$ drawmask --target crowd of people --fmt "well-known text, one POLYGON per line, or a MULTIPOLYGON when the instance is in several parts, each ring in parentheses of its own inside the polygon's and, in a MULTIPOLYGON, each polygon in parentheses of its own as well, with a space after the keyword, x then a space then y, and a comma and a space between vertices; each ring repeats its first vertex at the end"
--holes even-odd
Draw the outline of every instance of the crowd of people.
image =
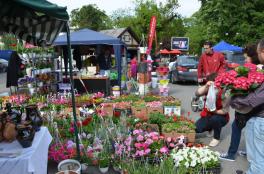
MULTIPOLYGON (((216 109, 212 111, 204 107, 201 113, 201 118, 196 123, 196 132, 201 133, 207 131, 211 134, 213 130, 213 138, 209 145, 213 147, 218 145, 220 141, 221 129, 229 122, 229 108, 232 107, 235 111, 235 118, 233 121, 232 126, 231 141, 227 153, 221 154, 220 158, 223 160, 234 161, 240 142, 242 129, 245 127, 246 152, 242 151, 239 153, 246 155, 249 162, 249 168, 246 174, 251 174, 264 173, 263 165, 264 163, 264 83, 257 90, 246 96, 239 96, 233 97, 222 95, 225 91, 221 89, 216 89, 216 109)), ((211 42, 204 42, 204 52, 199 60, 198 73, 198 82, 205 82, 205 85, 198 88, 195 94, 198 96, 207 95, 210 86, 214 84, 214 79, 217 74, 225 71, 225 59, 223 55, 213 50, 211 42)), ((260 69, 264 63, 264 38, 256 44, 248 44, 243 51, 246 62, 258 65, 260 69)))

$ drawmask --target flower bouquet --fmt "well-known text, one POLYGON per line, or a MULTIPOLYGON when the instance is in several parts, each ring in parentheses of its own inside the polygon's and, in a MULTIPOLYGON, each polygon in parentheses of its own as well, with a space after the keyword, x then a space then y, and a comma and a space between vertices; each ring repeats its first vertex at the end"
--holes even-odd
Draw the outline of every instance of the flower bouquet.
POLYGON ((258 70, 256 65, 250 63, 246 63, 244 66, 240 66, 232 70, 222 73, 217 76, 215 80, 215 86, 225 90, 230 90, 230 95, 232 96, 236 96, 247 95, 251 92, 255 91, 264 81, 264 74, 263 72, 258 70))
POLYGON ((174 150, 171 154, 172 158, 173 158, 176 169, 179 173, 207 173, 220 174, 220 163, 218 157, 219 155, 220 154, 211 150, 206 147, 197 148, 195 147, 189 148, 191 147, 187 147, 179 150, 178 151, 174 150))

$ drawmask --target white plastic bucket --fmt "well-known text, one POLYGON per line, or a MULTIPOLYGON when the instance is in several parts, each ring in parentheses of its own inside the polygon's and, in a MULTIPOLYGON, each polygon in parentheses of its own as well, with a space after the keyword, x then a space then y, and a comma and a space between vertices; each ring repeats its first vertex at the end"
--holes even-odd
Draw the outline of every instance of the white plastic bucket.
POLYGON ((65 171, 65 172, 70 170, 74 171, 79 174, 81 174, 81 164, 76 160, 70 159, 66 159, 68 160, 64 160, 59 163, 58 167, 58 171, 65 171), (74 165, 77 167, 74 168, 70 168, 74 165))
POLYGON ((158 84, 158 78, 157 77, 153 77, 151 78, 152 82, 152 88, 156 88, 158 84))

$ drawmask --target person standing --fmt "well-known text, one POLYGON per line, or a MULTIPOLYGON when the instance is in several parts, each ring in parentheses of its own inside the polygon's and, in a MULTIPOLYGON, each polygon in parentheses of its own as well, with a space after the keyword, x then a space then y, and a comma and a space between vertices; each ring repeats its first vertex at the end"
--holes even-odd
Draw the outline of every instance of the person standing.
MULTIPOLYGON (((230 161, 235 161, 235 156, 238 150, 238 149, 240 142, 242 129, 245 127, 247 121, 249 120, 250 116, 249 114, 242 114, 238 112, 235 112, 235 118, 232 124, 232 128, 231 139, 228 151, 227 153, 224 153, 220 155, 220 159, 230 161)), ((260 62, 258 58, 257 49, 257 45, 255 44, 248 44, 243 51, 244 56, 245 58, 245 62, 248 63, 256 64, 256 65, 260 64, 260 62)), ((241 154, 247 154, 243 151, 241 151, 241 154)))
POLYGON ((169 73, 169 78, 170 82, 173 82, 173 78, 172 80, 173 75, 172 75, 174 71, 175 73, 176 66, 177 56, 176 56, 172 58, 171 57, 169 64, 168 63, 169 73))
POLYGON ((203 46, 204 52, 201 56, 199 61, 198 68, 198 81, 199 83, 203 82, 206 77, 213 73, 217 73, 218 74, 225 71, 225 64, 226 66, 224 55, 221 53, 214 51, 212 47, 212 42, 208 41, 206 41, 203 46))
POLYGON ((111 63, 111 53, 109 49, 107 48, 106 47, 103 53, 98 56, 98 60, 100 71, 100 75, 104 75, 108 76, 110 75, 111 63))
MULTIPOLYGON (((249 108, 253 110, 250 111, 250 120, 246 123, 245 132, 245 136, 247 156, 247 160, 249 161, 249 168, 246 174, 259 174, 264 173, 264 167, 263 169, 264 163, 264 82, 256 91, 251 93, 247 96, 243 96, 233 97, 230 104, 232 107, 238 111, 245 108, 249 108)), ((261 64, 264 64, 264 37, 258 44, 257 49, 258 57, 261 64)))

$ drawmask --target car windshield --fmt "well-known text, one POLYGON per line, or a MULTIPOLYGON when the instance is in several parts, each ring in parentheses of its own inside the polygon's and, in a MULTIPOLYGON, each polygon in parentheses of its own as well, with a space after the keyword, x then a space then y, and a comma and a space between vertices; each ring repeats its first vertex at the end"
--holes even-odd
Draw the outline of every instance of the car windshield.
POLYGON ((182 57, 178 57, 178 63, 181 64, 197 64, 198 62, 198 58, 193 56, 192 57, 190 56, 186 56, 182 57))

